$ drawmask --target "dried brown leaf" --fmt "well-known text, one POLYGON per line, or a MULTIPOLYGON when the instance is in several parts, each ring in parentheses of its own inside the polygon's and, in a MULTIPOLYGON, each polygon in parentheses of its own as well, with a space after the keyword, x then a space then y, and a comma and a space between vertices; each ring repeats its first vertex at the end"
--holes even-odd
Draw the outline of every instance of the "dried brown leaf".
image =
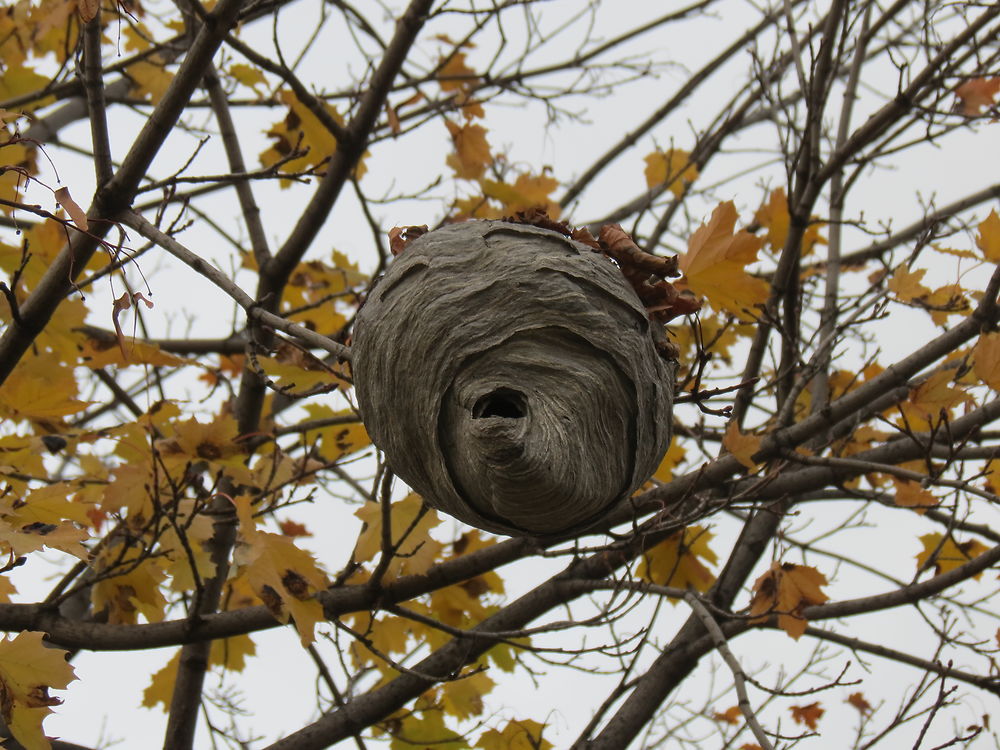
POLYGON ((64 208, 76 227, 81 231, 85 232, 89 231, 89 222, 86 213, 75 201, 71 196, 68 187, 63 186, 54 190, 54 196, 58 204, 64 208))

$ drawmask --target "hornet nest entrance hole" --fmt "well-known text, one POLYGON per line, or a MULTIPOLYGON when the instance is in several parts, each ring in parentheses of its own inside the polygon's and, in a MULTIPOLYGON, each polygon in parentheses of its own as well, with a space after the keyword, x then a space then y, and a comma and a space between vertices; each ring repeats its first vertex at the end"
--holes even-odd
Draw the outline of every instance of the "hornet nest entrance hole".
POLYGON ((472 410, 473 418, 495 418, 518 419, 525 418, 527 411, 526 395, 516 390, 501 387, 481 396, 475 403, 472 410))

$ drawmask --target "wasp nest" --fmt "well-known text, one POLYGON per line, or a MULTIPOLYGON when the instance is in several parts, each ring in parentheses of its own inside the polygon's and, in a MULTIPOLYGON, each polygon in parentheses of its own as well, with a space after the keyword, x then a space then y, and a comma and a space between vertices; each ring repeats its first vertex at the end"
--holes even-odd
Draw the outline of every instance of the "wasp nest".
POLYGON ((655 470, 669 444, 675 363, 660 356, 655 345, 656 325, 618 267, 605 256, 554 231, 521 224, 483 221, 450 225, 417 238, 395 260, 359 312, 354 331, 353 366, 358 403, 369 434, 386 455, 390 468, 433 506, 473 526, 503 534, 549 536, 576 533, 592 527, 628 498, 655 470))

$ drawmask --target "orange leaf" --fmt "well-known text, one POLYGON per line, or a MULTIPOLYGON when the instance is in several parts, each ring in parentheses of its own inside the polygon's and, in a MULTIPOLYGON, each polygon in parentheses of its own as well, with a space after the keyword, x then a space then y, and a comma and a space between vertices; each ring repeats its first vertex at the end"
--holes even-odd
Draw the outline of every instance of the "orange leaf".
POLYGON ((758 466, 751 457, 760 449, 761 437, 741 432, 735 421, 729 423, 725 434, 722 440, 722 446, 732 454, 739 462, 752 471, 758 466))
POLYGON ((712 718, 716 721, 735 725, 741 722, 742 716, 739 706, 731 706, 723 712, 714 712, 712 718))
POLYGON ((818 721, 826 711, 820 707, 819 701, 803 706, 792 706, 790 709, 795 722, 801 724, 805 724, 810 730, 816 730, 818 721))
POLYGON ((762 619, 772 612, 778 613, 778 626, 796 640, 805 632, 807 622, 801 613, 805 607, 825 603, 830 598, 819 589, 828 583, 824 575, 811 566, 802 566, 790 563, 773 562, 768 571, 758 578, 753 587, 754 594, 750 606, 750 616, 762 619))
POLYGON ((312 533, 302 524, 290 520, 286 520, 279 523, 279 527, 281 531, 285 536, 289 537, 312 536, 312 533))
POLYGON ((918 513, 922 513, 929 507, 933 507, 939 504, 940 500, 930 492, 922 487, 918 482, 893 478, 893 483, 895 487, 895 496, 894 501, 897 506, 915 508, 918 513))
POLYGON ((873 709, 861 692, 856 692, 849 695, 845 701, 854 707, 863 715, 871 713, 873 709))
POLYGON ((975 116, 980 114, 984 107, 991 107, 994 103, 994 98, 1000 90, 1000 77, 988 79, 983 77, 968 80, 958 86, 955 91, 960 103, 962 114, 966 116, 975 116))
POLYGON ((747 265, 756 261, 762 240, 744 230, 733 233, 737 216, 733 202, 729 201, 720 204, 714 211, 707 225, 703 224, 690 238, 687 253, 681 257, 679 265, 685 275, 681 282, 697 294, 705 296, 714 308, 726 310, 744 318, 750 318, 748 311, 765 302, 768 296, 769 286, 764 280, 752 276, 744 270, 747 265))

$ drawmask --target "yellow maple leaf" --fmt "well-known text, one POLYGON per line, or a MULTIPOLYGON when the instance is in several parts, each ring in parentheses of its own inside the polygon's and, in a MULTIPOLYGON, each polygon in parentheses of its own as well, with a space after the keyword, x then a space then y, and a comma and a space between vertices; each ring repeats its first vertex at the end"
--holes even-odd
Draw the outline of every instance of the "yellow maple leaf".
MULTIPOLYGON (((916 556, 918 571, 933 563, 935 576, 951 571, 985 553, 990 549, 977 540, 973 539, 962 543, 957 543, 951 535, 945 537, 942 533, 927 533, 919 537, 923 548, 916 556)), ((981 572, 972 577, 977 580, 981 577, 981 572)))
POLYGON ((258 357, 257 361, 263 371, 278 387, 290 389, 299 394, 318 387, 347 386, 347 382, 338 380, 320 360, 311 354, 297 349, 291 346, 284 346, 285 353, 274 357, 258 357), (298 351, 301 356, 287 357, 287 351, 298 351))
POLYGON ((1000 391, 1000 333, 982 333, 979 338, 973 350, 973 372, 981 381, 995 390, 1000 391))
POLYGON ((5 603, 11 603, 11 597, 17 593, 16 586, 5 576, 0 576, 0 602, 5 603))
MULTIPOLYGON (((415 712, 400 718, 398 725, 395 725, 392 732, 393 736, 389 744, 390 750, 416 750, 420 748, 432 748, 436 750, 465 750, 468 746, 462 736, 445 725, 442 711, 431 708, 431 710, 420 710, 419 715, 415 712)), ((418 698, 418 708, 420 703, 418 698)))
POLYGON ((985 220, 978 225, 978 234, 976 238, 976 245, 982 251, 984 259, 996 262, 1000 260, 1000 218, 994 208, 985 220))
POLYGON ((175 522, 164 530, 158 539, 158 550, 164 557, 164 570, 171 577, 170 588, 174 591, 180 593, 195 590, 195 571, 202 582, 214 576, 216 567, 211 558, 209 543, 213 535, 214 523, 208 515, 196 512, 195 500, 186 499, 179 502, 176 509, 175 522))
POLYGON ((728 451, 742 464, 752 472, 759 465, 754 462, 752 457, 759 451, 762 437, 741 432, 735 421, 730 421, 722 440, 722 446, 728 451))
MULTIPOLYGON (((425 626, 401 617, 381 614, 377 616, 370 612, 357 612, 346 617, 355 631, 363 635, 375 650, 382 654, 405 653, 411 633, 425 626)), ((354 641, 349 648, 355 668, 361 668, 372 660, 374 653, 362 642, 354 641)))
POLYGON ((926 297, 932 293, 930 289, 921 283, 927 269, 918 269, 910 271, 906 264, 900 264, 893 272, 892 276, 887 280, 887 289, 903 302, 907 302, 926 297))
POLYGON ((767 232, 763 241, 774 250, 779 250, 784 247, 790 222, 786 195, 783 188, 777 188, 771 192, 767 203, 762 204, 760 208, 756 211, 754 216, 755 220, 765 228, 767 232))
POLYGON ((83 525, 88 524, 87 505, 83 503, 74 501, 73 497, 79 488, 72 482, 55 482, 55 483, 32 489, 22 502, 16 504, 9 512, 3 511, 3 515, 12 522, 23 525, 35 523, 52 524, 59 524, 65 521, 70 521, 83 525))
POLYGON ((77 413, 85 408, 90 403, 76 399, 77 383, 73 370, 60 360, 56 354, 48 352, 23 357, 16 370, 0 387, 0 415, 10 419, 50 420, 77 413))
POLYGON ((32 436, 25 437, 14 435, 0 437, 0 473, 15 495, 22 496, 27 492, 29 483, 28 477, 44 476, 46 472, 43 456, 46 451, 44 444, 40 437, 32 436))
MULTIPOLYGON (((767 203, 763 204, 755 213, 754 219, 768 231, 763 240, 772 250, 779 251, 784 247, 786 242, 790 223, 787 198, 783 188, 776 188, 771 193, 767 203)), ((817 244, 826 244, 826 239, 818 235, 823 223, 812 220, 805 229, 801 242, 801 254, 804 256, 810 254, 817 244)))
MULTIPOLYGON (((445 546, 430 536, 430 530, 440 524, 441 520, 435 511, 429 509, 418 519, 423 509, 423 502, 419 495, 411 493, 402 499, 392 503, 390 518, 390 536, 392 544, 396 546, 395 555, 385 571, 389 577, 426 572, 440 555, 445 546)), ((380 503, 366 503, 354 514, 365 523, 355 545, 354 558, 360 562, 371 560, 381 553, 382 541, 382 509, 380 503)))
MULTIPOLYGON (((325 335, 338 334, 347 320, 328 301, 349 290, 358 290, 370 281, 367 275, 359 271, 357 264, 351 262, 340 252, 334 251, 328 260, 310 260, 299 263, 291 274, 282 301, 282 311, 292 319, 325 335)), ((243 266, 258 271, 253 255, 247 252, 243 257, 243 266)))
POLYGON ((659 585, 685 589, 692 588, 703 593, 715 582, 715 576, 700 560, 704 560, 712 564, 717 563, 717 556, 708 545, 714 535, 700 526, 693 525, 675 533, 645 552, 636 569, 637 577, 659 585))
POLYGON ((330 420, 333 424, 306 431, 303 436, 304 442, 312 444, 319 440, 319 449, 323 459, 327 461, 335 461, 364 449, 371 444, 371 440, 364 426, 357 417, 356 413, 349 410, 335 410, 326 404, 309 404, 304 407, 311 421, 330 420))
POLYGON ((666 151, 656 151, 643 158, 646 164, 644 172, 648 188, 666 184, 668 189, 677 197, 681 197, 687 186, 697 179, 699 171, 696 165, 690 161, 690 153, 683 150, 670 148, 666 151))
POLYGON ((671 438, 670 446, 663 457, 657 469, 653 474, 653 478, 661 482, 666 483, 670 482, 673 478, 673 470, 684 460, 686 452, 684 448, 678 442, 676 435, 671 438))
MULTIPOLYGON (((51 79, 39 73, 33 68, 12 60, 5 68, 4 72, 0 79, 0 100, 5 100, 17 97, 21 95, 45 90, 51 83, 51 79)), ((42 99, 34 100, 28 105, 23 105, 27 108, 34 109, 42 107, 54 101, 54 97, 50 95, 42 99)))
POLYGON ((145 23, 133 20, 130 24, 124 25, 120 33, 122 37, 125 41, 124 48, 126 52, 139 52, 148 49, 152 46, 151 40, 155 38, 155 34, 151 31, 145 23))
POLYGON ((749 275, 744 268, 756 260, 762 240, 744 230, 733 233, 737 216, 735 207, 731 200, 720 204, 713 212, 708 224, 704 224, 690 237, 687 253, 680 257, 679 265, 684 275, 679 284, 706 298, 714 308, 731 312, 740 317, 752 319, 751 312, 755 305, 763 304, 767 300, 769 285, 763 280, 749 275))
POLYGON ((111 366, 118 368, 140 365, 177 367, 189 364, 189 360, 162 351, 158 346, 126 337, 125 355, 115 339, 100 340, 88 337, 84 342, 79 355, 86 366, 95 369, 111 366))
POLYGON ((260 69, 250 65, 242 63, 236 63, 229 65, 227 72, 231 76, 238 82, 243 85, 254 90, 259 96, 262 92, 258 90, 258 86, 266 86, 267 82, 263 73, 260 69))
POLYGON ((919 431, 928 430, 944 416, 950 418, 954 409, 960 405, 974 403, 972 398, 964 391, 951 385, 954 372, 942 370, 934 373, 912 390, 908 400, 900 405, 903 417, 911 429, 919 431))
MULTIPOLYGON (((223 668, 228 671, 240 672, 244 669, 247 657, 256 654, 255 644, 248 635, 243 634, 213 641, 210 650, 209 665, 223 668)), ((161 704, 163 711, 168 711, 172 700, 177 671, 180 660, 180 652, 178 649, 164 667, 152 675, 150 683, 144 690, 141 706, 152 709, 161 704)))
POLYGON ((453 221, 460 221, 470 219, 501 219, 505 212, 487 197, 483 195, 476 195, 465 198, 458 198, 454 200, 453 205, 454 214, 449 218, 453 221))
POLYGON ((148 97, 151 103, 155 106, 163 97, 173 79, 174 75, 166 70, 162 64, 150 61, 154 58, 136 62, 128 66, 125 70, 126 75, 135 83, 135 92, 142 98, 148 97))
POLYGON ((160 588, 166 576, 161 559, 156 557, 140 558, 140 551, 133 548, 122 555, 118 549, 105 548, 93 565, 100 577, 91 590, 92 603, 95 612, 107 611, 107 621, 112 624, 136 624, 140 613, 149 622, 163 621, 167 602, 160 588), (104 576, 121 570, 117 575, 104 576))
POLYGON ((246 455, 245 449, 239 441, 239 431, 235 418, 230 414, 221 414, 210 422, 203 423, 194 418, 173 423, 173 438, 161 444, 161 452, 168 465, 180 462, 183 466, 193 459, 199 459, 225 466, 243 468, 246 455))
MULTIPOLYGON (((3 145, 3 165, 8 168, 0 175, 0 197, 6 201, 16 202, 20 199, 22 192, 26 185, 26 180, 24 173, 31 175, 37 173, 36 158, 36 149, 31 146, 15 142, 3 145)), ((28 264, 33 272, 24 280, 27 285, 34 286, 32 276, 39 276, 43 269, 39 268, 38 264, 28 264)), ((21 253, 20 248, 12 248, 11 255, 19 266, 21 253)), ((13 205, 3 205, 4 213, 11 213, 14 209, 13 205)))
POLYGON ((927 508, 937 506, 940 501, 929 491, 922 487, 920 483, 914 481, 904 480, 893 477, 893 482, 895 489, 894 501, 897 506, 915 508, 918 513, 923 513, 927 508))
MULTIPOLYGON (((274 125, 267 133, 274 143, 258 156, 263 166, 272 166, 281 161, 281 172, 292 173, 322 167, 335 151, 337 146, 336 138, 314 113, 298 99, 292 91, 284 89, 277 93, 276 98, 288 106, 288 112, 284 120, 274 125), (305 153, 289 158, 295 152, 304 150, 305 153)), ((333 121, 342 124, 343 118, 332 105, 322 103, 322 107, 333 121)), ((359 160, 354 172, 354 177, 360 180, 367 170, 365 163, 366 151, 359 160)), ((292 180, 282 179, 279 184, 283 189, 291 186, 292 180)))
POLYGON ((478 740, 475 747, 484 750, 552 750, 554 746, 542 737, 546 725, 530 719, 510 720, 502 730, 490 729, 483 733, 478 740))
POLYGON ((66 510, 68 515, 81 517, 65 498, 66 490, 59 487, 47 494, 44 489, 34 491, 40 494, 38 500, 29 510, 28 503, 8 495, 0 501, 0 550, 5 555, 22 556, 46 547, 66 552, 86 561, 89 557, 89 551, 80 543, 89 537, 88 532, 63 519, 59 511, 66 510), (58 496, 63 493, 61 504, 58 496))
POLYGON ((484 195, 501 203, 503 213, 512 214, 534 208, 539 208, 545 211, 550 218, 557 219, 560 214, 560 206, 550 199, 550 194, 560 185, 556 179, 543 174, 535 176, 528 173, 521 173, 512 184, 484 179, 480 181, 484 195))
POLYGON ((253 591, 263 602, 279 622, 287 623, 292 618, 303 646, 307 646, 313 641, 316 624, 324 620, 323 608, 315 598, 315 594, 327 586, 327 578, 311 554, 296 546, 292 538, 258 530, 254 521, 252 502, 249 497, 239 496, 233 500, 239 521, 239 540, 234 558, 240 573, 245 576, 253 591))
POLYGON ((12 736, 28 750, 48 750, 50 745, 42 729, 43 720, 52 712, 50 707, 61 704, 61 699, 47 695, 49 689, 65 689, 76 677, 73 667, 66 661, 67 651, 47 647, 43 642, 44 632, 23 631, 12 639, 5 637, 0 641, 0 684, 3 688, 3 717, 12 736))
POLYGON ((482 714, 484 709, 483 696, 492 691, 496 684, 482 669, 466 675, 456 680, 447 681, 441 685, 441 701, 444 712, 459 719, 465 719, 482 714))
POLYGON ((750 606, 750 615, 758 621, 765 619, 772 612, 777 613, 778 626, 794 639, 798 639, 805 631, 808 623, 802 614, 804 607, 825 603, 830 598, 819 589, 828 583, 826 577, 813 567, 797 565, 792 563, 780 563, 775 561, 768 570, 756 580, 753 586, 753 595, 750 606))
POLYGON ((478 593, 463 584, 458 584, 439 589, 432 593, 430 608, 435 618, 450 626, 464 628, 477 624, 488 617, 490 613, 489 609, 480 601, 478 593))
POLYGON ((474 70, 466 62, 467 58, 465 52, 455 52, 446 59, 442 58, 443 63, 436 73, 441 90, 448 93, 455 92, 455 104, 461 107, 463 114, 467 119, 480 118, 484 116, 484 112, 481 106, 470 98, 480 81, 474 70))
POLYGON ((461 126, 445 118, 445 124, 451 136, 455 151, 447 157, 446 162, 455 172, 457 177, 464 179, 478 179, 483 176, 488 165, 492 163, 493 158, 486 137, 487 130, 479 125, 466 123, 461 126))
POLYGON ((966 290, 958 284, 948 284, 933 290, 926 298, 921 301, 927 308, 933 322, 937 325, 945 325, 949 316, 953 314, 966 315, 970 314, 971 308, 969 301, 965 294, 966 290))

